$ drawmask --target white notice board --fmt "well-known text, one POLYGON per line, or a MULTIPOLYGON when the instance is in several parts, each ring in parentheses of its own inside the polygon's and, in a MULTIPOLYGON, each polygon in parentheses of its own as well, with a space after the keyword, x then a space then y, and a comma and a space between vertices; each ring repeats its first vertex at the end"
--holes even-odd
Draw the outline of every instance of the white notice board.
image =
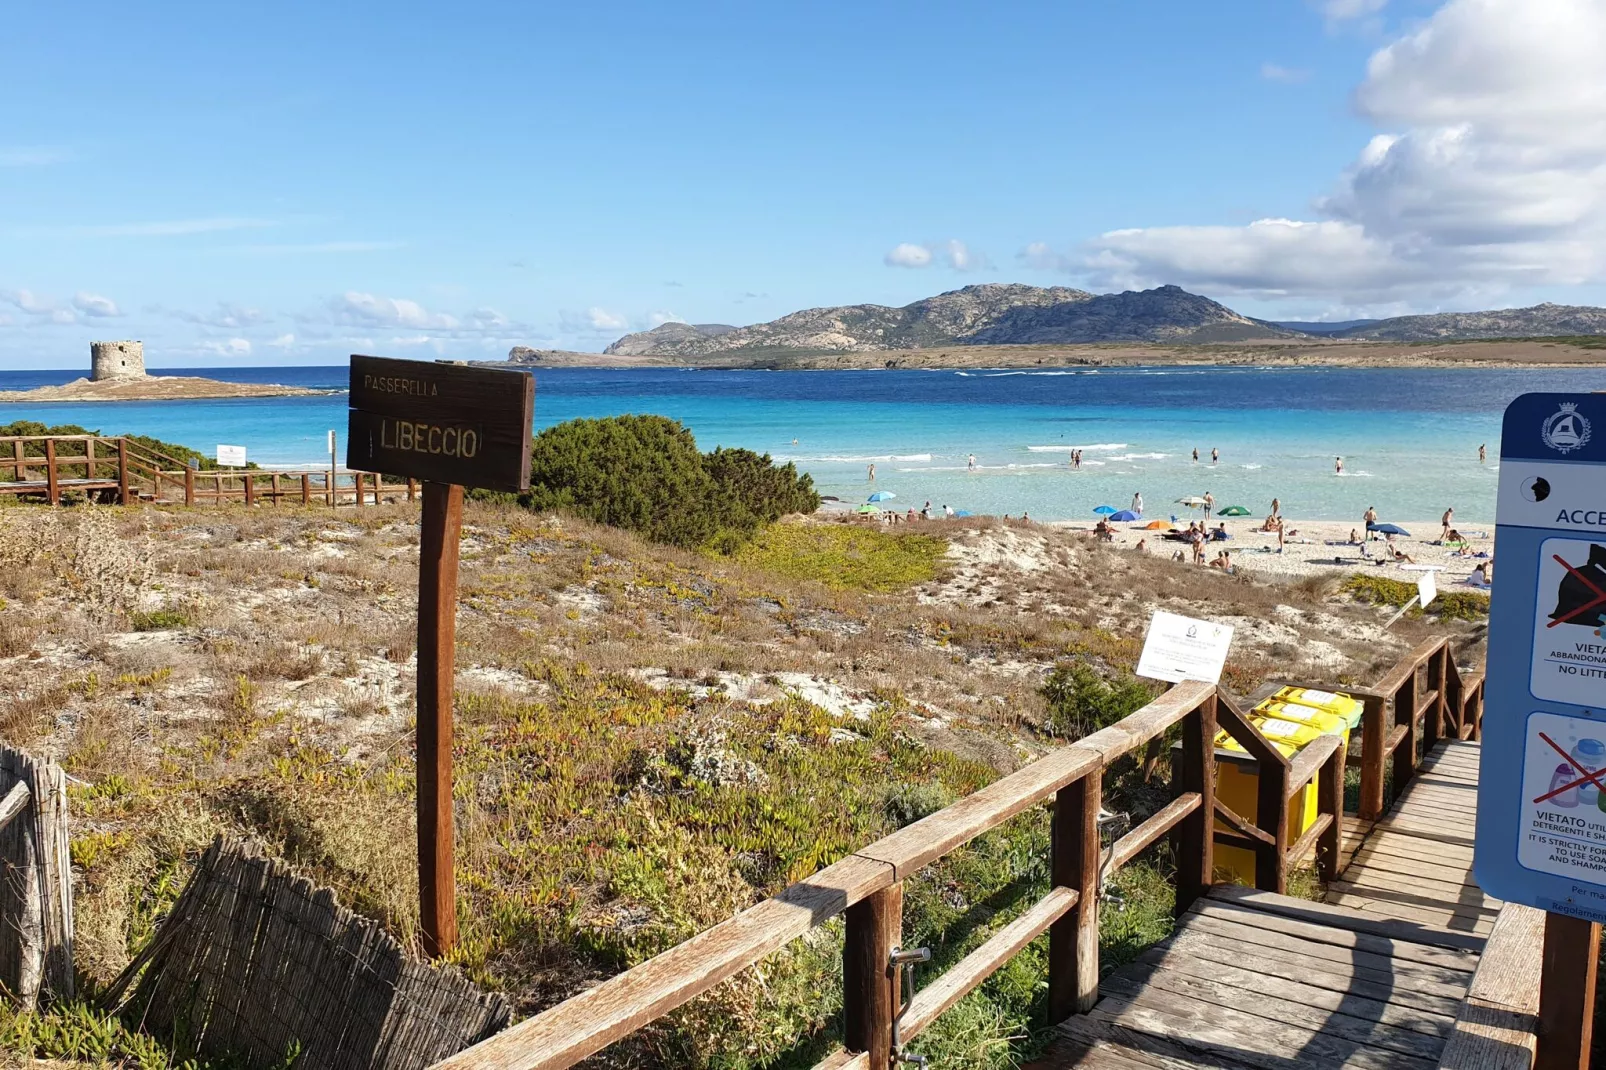
POLYGON ((219 444, 216 448, 216 459, 219 466, 238 467, 244 467, 246 463, 246 447, 242 446, 219 444))
POLYGON ((1174 683, 1189 680, 1219 683, 1234 632, 1232 627, 1156 610, 1151 620, 1143 650, 1136 671, 1137 676, 1174 683))

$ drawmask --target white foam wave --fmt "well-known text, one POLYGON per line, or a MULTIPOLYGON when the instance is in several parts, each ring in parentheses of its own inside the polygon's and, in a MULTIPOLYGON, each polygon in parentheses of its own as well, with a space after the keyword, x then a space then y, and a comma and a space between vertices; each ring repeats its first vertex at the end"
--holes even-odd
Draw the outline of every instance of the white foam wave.
POLYGON ((1130 445, 1126 443, 1100 443, 1088 445, 1029 445, 1025 448, 1031 452, 1072 452, 1076 450, 1091 451, 1113 451, 1127 449, 1130 445))
POLYGON ((1258 470, 1264 467, 1262 464, 1248 463, 1250 464, 1243 464, 1239 465, 1240 468, 1246 470, 1258 470))
POLYGON ((1171 455, 1163 453, 1133 453, 1112 456, 1108 459, 1115 461, 1130 461, 1146 459, 1165 459, 1171 455))
POLYGON ((900 461, 907 462, 932 460, 932 453, 903 455, 861 455, 855 456, 831 455, 814 458, 799 458, 800 460, 824 463, 871 463, 900 461))

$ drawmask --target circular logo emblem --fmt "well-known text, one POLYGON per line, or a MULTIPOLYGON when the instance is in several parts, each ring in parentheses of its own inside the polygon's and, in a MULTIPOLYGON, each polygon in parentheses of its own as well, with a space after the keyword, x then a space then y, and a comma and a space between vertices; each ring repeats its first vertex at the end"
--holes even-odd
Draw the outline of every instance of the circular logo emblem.
POLYGON ((1522 483, 1521 490, 1523 497, 1530 502, 1538 503, 1547 499, 1551 489, 1548 480, 1542 477, 1532 477, 1522 483))
POLYGON ((1576 403, 1562 403, 1557 412, 1546 420, 1542 428, 1542 439, 1545 445, 1563 454, 1579 449, 1588 444, 1591 436, 1591 425, 1589 420, 1577 412, 1576 403))

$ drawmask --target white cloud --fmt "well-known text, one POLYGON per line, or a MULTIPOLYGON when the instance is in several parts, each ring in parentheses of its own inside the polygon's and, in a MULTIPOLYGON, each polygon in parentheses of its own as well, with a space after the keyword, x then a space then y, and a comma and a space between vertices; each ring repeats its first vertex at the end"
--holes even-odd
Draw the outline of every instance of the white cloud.
POLYGON ((39 295, 28 289, 0 291, 0 300, 11 305, 28 317, 26 322, 32 325, 69 325, 77 322, 79 316, 72 308, 66 307, 50 298, 39 295))
POLYGON ((911 243, 899 243, 882 258, 887 266, 907 268, 923 268, 929 266, 932 260, 931 250, 923 245, 911 243))
POLYGON ((586 313, 585 320, 592 329, 602 331, 620 330, 625 329, 629 326, 628 320, 624 317, 599 307, 591 307, 586 313))
POLYGON ((668 322, 685 322, 683 318, 671 312, 661 311, 653 311, 647 318, 652 327, 656 327, 668 322))
POLYGON ((417 329, 453 330, 459 326, 459 320, 451 315, 430 313, 413 300, 384 297, 362 292, 350 291, 330 302, 330 309, 338 322, 369 326, 399 327, 417 329))
POLYGON ((494 308, 482 307, 475 310, 467 315, 466 320, 470 327, 480 330, 491 330, 509 326, 509 320, 501 313, 494 308))
POLYGON ((1311 73, 1308 69, 1292 68, 1269 62, 1264 62, 1261 67, 1260 72, 1262 78, 1266 80, 1286 84, 1295 84, 1304 82, 1309 79, 1311 73))
POLYGON ((80 312, 87 316, 95 318, 116 317, 122 315, 116 303, 110 299, 103 296, 83 291, 78 291, 73 298, 73 306, 80 312))
MULTIPOLYGON (((1247 226, 1183 226, 1112 231, 1065 255, 1057 266, 1086 273, 1094 284, 1126 286, 1171 282, 1228 292, 1331 300, 1347 305, 1498 292, 1524 286, 1580 284, 1606 280, 1606 63, 1606 5, 1596 0, 1449 0, 1427 21, 1375 53, 1355 97, 1360 112, 1383 128, 1363 149, 1329 194, 1315 202, 1315 221, 1262 220, 1247 226)), ((1038 243, 1022 255, 1028 263, 1047 264, 1058 254, 1038 243)), ((1359 3, 1343 10, 1366 14, 1359 3)))
POLYGON ((253 350, 252 343, 248 339, 235 337, 225 340, 206 340, 199 343, 197 348, 201 352, 232 358, 240 358, 250 356, 253 350))
POLYGON ((956 271, 969 271, 989 266, 985 255, 973 251, 963 242, 956 239, 950 239, 944 242, 931 244, 901 243, 888 252, 883 259, 887 266, 918 269, 927 267, 939 261, 956 271))
POLYGON ((284 333, 266 343, 270 348, 285 349, 287 350, 295 347, 297 342, 295 334, 291 333, 284 333))

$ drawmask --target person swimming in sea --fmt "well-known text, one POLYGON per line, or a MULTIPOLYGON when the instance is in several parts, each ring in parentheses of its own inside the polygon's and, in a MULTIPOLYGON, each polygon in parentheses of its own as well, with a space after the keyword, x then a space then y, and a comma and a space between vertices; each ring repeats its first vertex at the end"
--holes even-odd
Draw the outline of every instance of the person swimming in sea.
POLYGON ((1341 456, 1335 458, 1335 474, 1339 475, 1343 475, 1343 460, 1341 456))

